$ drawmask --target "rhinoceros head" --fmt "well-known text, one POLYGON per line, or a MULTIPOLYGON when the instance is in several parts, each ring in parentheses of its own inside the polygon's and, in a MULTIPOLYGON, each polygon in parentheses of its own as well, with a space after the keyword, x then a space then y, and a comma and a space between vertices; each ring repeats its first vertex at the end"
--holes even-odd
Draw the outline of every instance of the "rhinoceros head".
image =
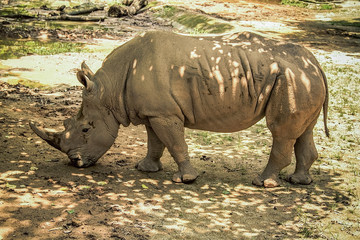
POLYGON ((36 126, 30 122, 30 126, 36 134, 52 146, 61 151, 67 154, 73 165, 80 167, 87 167, 93 165, 113 144, 117 135, 119 124, 109 109, 103 104, 100 96, 104 95, 102 87, 98 81, 94 81, 94 75, 84 62, 82 65, 82 69, 78 71, 77 76, 78 80, 84 85, 82 106, 77 115, 64 121, 65 130, 62 132, 50 132, 36 126))

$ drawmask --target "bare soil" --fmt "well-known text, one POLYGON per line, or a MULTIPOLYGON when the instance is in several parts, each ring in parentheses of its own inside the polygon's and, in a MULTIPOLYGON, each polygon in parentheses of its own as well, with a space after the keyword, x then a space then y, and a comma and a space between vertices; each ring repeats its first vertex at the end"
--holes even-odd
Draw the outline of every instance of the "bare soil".
MULTIPOLYGON (((193 164, 200 171, 200 177, 192 184, 175 184, 170 179, 177 166, 167 152, 162 158, 164 169, 157 173, 145 173, 135 170, 134 166, 146 153, 146 132, 143 126, 120 127, 118 138, 112 148, 92 167, 81 169, 71 166, 66 156, 48 145, 35 135, 28 126, 29 121, 36 121, 50 128, 61 129, 62 121, 70 116, 75 115, 81 103, 81 87, 60 86, 47 90, 31 89, 22 85, 10 85, 0 80, 0 239, 216 239, 300 239, 304 238, 337 239, 356 239, 360 237, 359 204, 360 200, 358 162, 356 142, 351 153, 346 149, 340 149, 341 157, 327 154, 334 145, 323 133, 321 121, 315 132, 320 158, 311 169, 315 182, 307 186, 292 185, 285 181, 287 173, 291 173, 295 164, 284 171, 282 186, 272 189, 257 188, 250 182, 265 166, 271 146, 271 137, 263 121, 247 130, 232 134, 217 134, 188 130, 186 134, 193 164), (339 159, 345 160, 339 165, 339 159)), ((318 11, 277 5, 248 2, 215 0, 217 1, 183 1, 183 6, 195 11, 231 21, 249 21, 246 27, 253 28, 250 21, 287 22, 288 26, 303 29, 298 34, 263 30, 264 34, 304 44, 317 52, 339 50, 359 56, 359 40, 353 29, 337 26, 330 27, 317 19, 318 11)), ((126 34, 112 37, 122 41, 139 31, 154 28, 153 13, 148 11, 128 20, 131 26, 126 34)), ((333 131, 342 124, 333 117, 330 126, 333 131)), ((164 21, 158 20, 158 28, 171 28, 164 21)))

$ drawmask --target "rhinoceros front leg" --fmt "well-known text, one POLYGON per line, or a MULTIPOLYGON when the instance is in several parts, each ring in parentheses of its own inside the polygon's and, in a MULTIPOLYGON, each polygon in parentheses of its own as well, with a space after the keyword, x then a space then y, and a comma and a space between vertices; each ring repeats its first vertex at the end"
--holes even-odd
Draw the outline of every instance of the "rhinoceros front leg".
POLYGON ((185 141, 184 136, 184 124, 179 118, 175 117, 163 117, 159 118, 155 117, 150 119, 151 126, 155 133, 161 141, 167 148, 174 159, 178 166, 178 172, 173 175, 173 181, 176 182, 190 183, 196 179, 198 175, 197 172, 190 163, 190 159, 188 153, 188 147, 185 141))
POLYGON ((150 126, 146 126, 147 134, 148 138, 147 145, 147 154, 145 158, 137 163, 136 168, 141 171, 150 172, 155 172, 161 170, 162 170, 162 165, 160 159, 162 157, 165 146, 164 145, 157 136, 154 131, 150 126))
POLYGON ((291 139, 273 138, 273 144, 268 163, 265 169, 262 174, 254 179, 253 182, 254 185, 263 186, 268 188, 273 187, 280 185, 280 181, 278 176, 281 170, 287 166, 291 163, 291 159, 293 148, 296 140, 291 139))

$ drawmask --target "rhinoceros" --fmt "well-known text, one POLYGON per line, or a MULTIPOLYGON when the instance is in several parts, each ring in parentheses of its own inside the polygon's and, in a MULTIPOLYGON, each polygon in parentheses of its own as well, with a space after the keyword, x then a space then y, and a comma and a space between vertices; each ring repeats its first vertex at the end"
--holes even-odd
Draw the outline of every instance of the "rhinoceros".
POLYGON ((263 172, 253 180, 253 184, 268 187, 274 187, 280 184, 278 176, 281 170, 290 164, 293 148, 296 156, 296 170, 288 179, 293 184, 310 184, 312 180, 308 170, 318 156, 313 139, 313 129, 323 108, 325 133, 329 134, 327 125, 328 89, 325 75, 318 62, 310 51, 301 46, 269 39, 250 32, 235 33, 217 36, 187 36, 169 32, 153 31, 136 37, 114 50, 107 56, 99 70, 94 74, 84 61, 76 77, 84 87, 82 104, 77 116, 64 121, 65 130, 61 132, 48 132, 31 123, 33 131, 52 146, 67 154, 72 163, 78 167, 87 167, 93 165, 112 145, 117 137, 119 126, 145 125, 147 132, 147 155, 135 166, 139 171, 154 172, 163 169, 160 159, 166 146, 178 166, 178 170, 173 176, 172 181, 188 183, 193 181, 199 176, 189 160, 188 147, 184 139, 184 127, 217 132, 232 132, 246 129, 265 117, 267 125, 272 134, 273 142, 269 160, 263 172))

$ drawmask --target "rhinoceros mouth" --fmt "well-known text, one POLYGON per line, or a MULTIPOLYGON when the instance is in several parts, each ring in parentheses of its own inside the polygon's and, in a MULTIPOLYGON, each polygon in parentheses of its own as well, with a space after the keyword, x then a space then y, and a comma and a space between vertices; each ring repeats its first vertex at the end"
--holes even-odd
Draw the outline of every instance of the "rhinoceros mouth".
POLYGON ((92 165, 94 165, 94 161, 90 160, 92 159, 87 159, 85 162, 83 159, 79 154, 74 154, 76 155, 69 156, 69 158, 72 164, 76 167, 80 168, 84 168, 88 167, 92 165))

